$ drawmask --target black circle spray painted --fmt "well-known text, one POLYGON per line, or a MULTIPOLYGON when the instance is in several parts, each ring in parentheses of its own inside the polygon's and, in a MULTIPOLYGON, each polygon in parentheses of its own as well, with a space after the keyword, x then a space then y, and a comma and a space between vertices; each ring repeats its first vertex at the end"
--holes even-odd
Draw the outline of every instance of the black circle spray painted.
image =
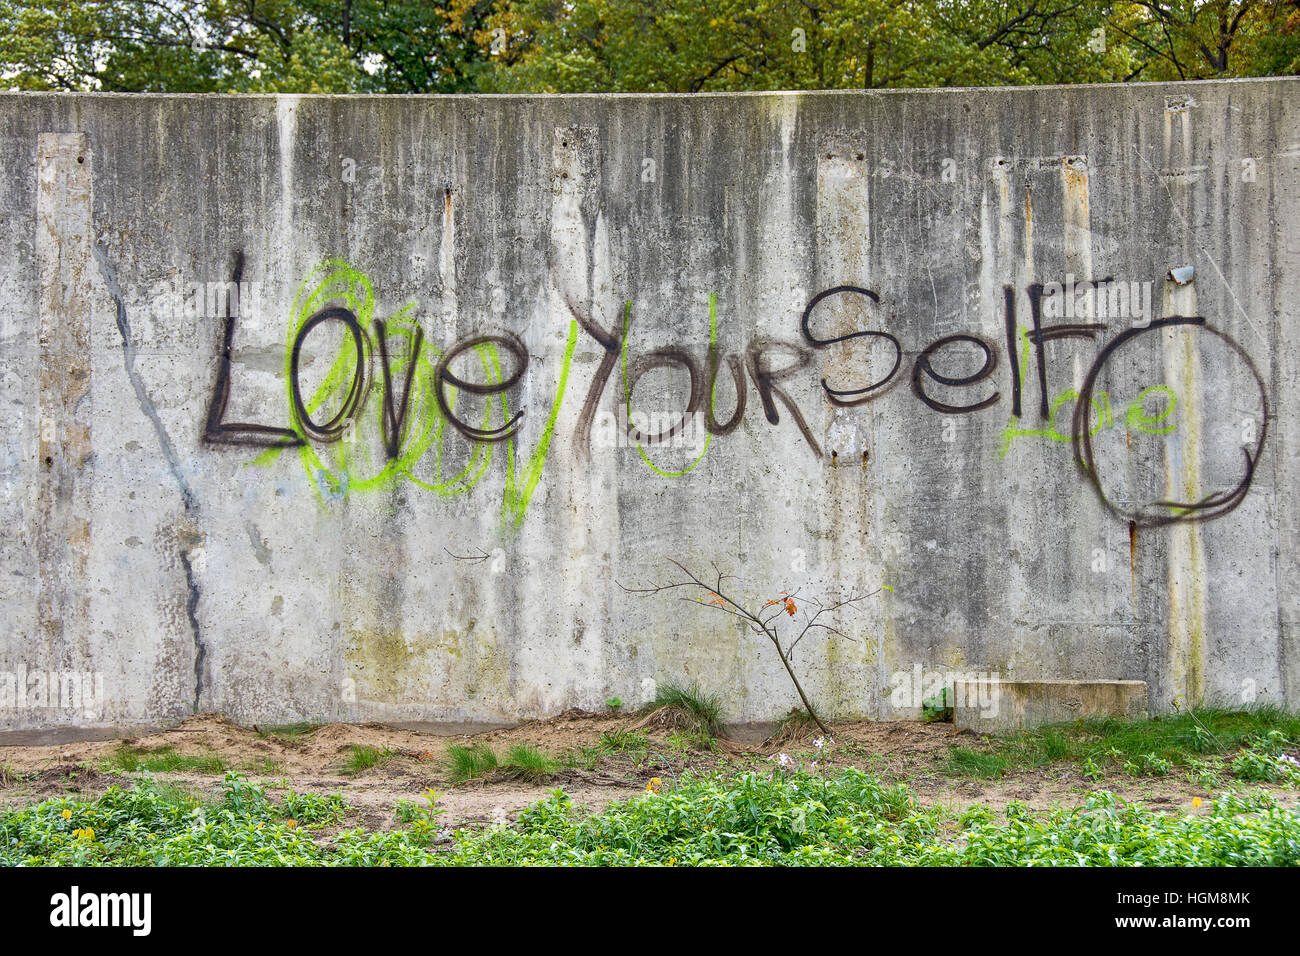
POLYGON ((1100 500, 1109 512, 1129 522, 1132 528, 1149 528, 1184 522, 1203 522, 1222 516, 1235 509, 1248 494, 1266 440, 1270 415, 1266 386, 1250 356, 1232 336, 1211 326, 1200 316, 1172 316, 1153 321, 1149 325, 1128 329, 1110 342, 1099 352, 1088 372, 1076 403, 1073 417, 1072 440, 1076 461, 1100 500), (1253 449, 1246 447, 1242 449, 1246 465, 1242 479, 1229 490, 1211 494, 1196 502, 1157 501, 1152 504, 1171 510, 1172 514, 1144 514, 1137 510, 1129 512, 1119 507, 1106 496, 1097 471, 1089 427, 1089 419, 1095 385, 1110 358, 1121 346, 1148 332, 1178 326, 1191 327, 1216 337, 1243 360, 1259 391, 1261 423, 1253 449))

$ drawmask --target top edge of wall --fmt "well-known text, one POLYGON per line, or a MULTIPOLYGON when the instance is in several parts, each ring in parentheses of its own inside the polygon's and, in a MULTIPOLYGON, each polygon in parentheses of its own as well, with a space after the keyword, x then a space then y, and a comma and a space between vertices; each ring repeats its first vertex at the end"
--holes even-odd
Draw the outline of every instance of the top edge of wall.
POLYGON ((787 90, 681 93, 636 93, 614 92, 570 93, 465 93, 443 94, 343 93, 163 93, 36 91, 0 90, 0 97, 34 98, 211 99, 339 99, 362 100, 374 99, 429 100, 494 100, 505 101, 583 99, 703 99, 782 97, 883 97, 928 94, 983 93, 1011 94, 1090 90, 1157 90, 1161 88, 1176 88, 1262 84, 1300 84, 1300 76, 1267 76, 1219 79, 1048 85, 961 87, 927 87, 884 89, 787 90))

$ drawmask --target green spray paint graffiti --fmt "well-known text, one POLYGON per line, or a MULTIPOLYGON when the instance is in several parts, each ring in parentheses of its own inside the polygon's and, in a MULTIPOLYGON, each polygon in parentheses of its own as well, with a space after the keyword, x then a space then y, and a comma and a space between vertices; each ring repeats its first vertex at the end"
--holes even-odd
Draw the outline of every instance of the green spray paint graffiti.
MULTIPOLYGON (((883 329, 814 334, 809 318, 821 302, 879 302, 877 293, 853 286, 835 286, 810 298, 799 323, 807 347, 756 335, 743 350, 725 356, 735 395, 732 415, 724 423, 715 419, 716 379, 724 363, 718 347, 717 294, 710 294, 707 356, 673 344, 629 358, 634 303, 625 302, 623 322, 607 329, 571 304, 563 356, 553 372, 550 408, 528 451, 518 447, 526 411, 512 408, 506 392, 522 383, 531 358, 523 343, 509 332, 470 335, 443 349, 427 344, 411 303, 382 320, 370 278, 339 258, 324 262, 301 283, 292 305, 284 362, 289 411, 287 427, 225 421, 236 314, 228 311, 220 361, 204 441, 265 448, 254 463, 264 465, 295 449, 317 497, 325 501, 408 482, 441 498, 464 496, 490 475, 494 455, 503 456, 501 520, 506 527, 520 527, 540 487, 567 392, 580 328, 601 348, 581 410, 575 415, 571 451, 580 465, 588 461, 593 422, 621 363, 622 393, 613 398, 615 447, 634 445, 644 465, 661 478, 681 478, 699 469, 716 437, 731 434, 745 422, 747 389, 755 389, 763 416, 772 427, 796 428, 819 460, 823 453, 804 414, 794 381, 818 352, 860 338, 893 347, 893 365, 880 380, 858 383, 820 381, 823 400, 831 407, 852 408, 885 396, 906 351, 898 338, 883 329), (633 393, 642 375, 659 368, 685 369, 691 379, 687 401, 668 417, 671 426, 647 435, 632 420, 633 393), (342 334, 333 350, 304 347, 320 328, 342 334), (684 456, 680 439, 688 426, 700 428, 684 456), (480 369, 463 373, 452 370, 456 360, 480 369), (313 369, 320 353, 330 357, 313 369)), ((1048 395, 1046 341, 1059 338, 1096 338, 1106 327, 1092 324, 1040 327, 1036 315, 1033 332, 1015 322, 1013 288, 1005 287, 1007 347, 1013 370, 1012 418, 1003 432, 999 455, 1005 459, 1017 437, 1073 444, 1076 463, 1113 512, 1128 515, 1102 493, 1091 438, 1121 423, 1131 439, 1136 434, 1167 436, 1177 432, 1178 395, 1164 383, 1147 386, 1116 416, 1109 393, 1094 386, 1115 354, 1148 332, 1190 331, 1227 347, 1258 385, 1260 410, 1243 433, 1243 473, 1233 486, 1182 503, 1158 500, 1137 517, 1148 523, 1209 519, 1232 511, 1248 492, 1267 430, 1268 406, 1262 379, 1249 357, 1231 337, 1207 325, 1203 317, 1166 317, 1116 335, 1093 359, 1083 385, 1048 395), (1032 362, 1038 374, 1039 427, 1023 427, 1021 401, 1032 362), (1057 421, 1066 408, 1073 410, 1068 428, 1057 421)), ((997 364, 992 344, 977 335, 959 334, 939 337, 913 359, 911 392, 922 404, 947 415, 973 414, 996 404, 1003 396, 987 384, 997 364), (943 350, 963 347, 982 353, 982 366, 970 375, 945 374, 931 361, 943 350), (983 389, 979 400, 959 405, 930 393, 934 387, 983 389)))
MULTIPOLYGON (((301 441, 295 446, 309 480, 323 501, 390 486, 402 479, 445 498, 471 491, 486 474, 497 442, 473 441, 467 463, 454 475, 446 478, 444 459, 450 424, 436 402, 437 368, 445 353, 426 342, 408 304, 386 321, 376 319, 373 286, 368 277, 341 260, 329 260, 301 284, 294 303, 285 350, 285 374, 291 429, 301 441), (336 356, 308 399, 300 394, 302 370, 297 366, 303 343, 323 315, 338 318, 354 335, 344 335, 336 356), (380 432, 390 433, 388 443, 375 441, 376 430, 362 427, 366 407, 375 410, 380 432), (378 342, 384 375, 373 375, 374 342, 378 342), (431 476, 415 469, 431 459, 431 476)), ((545 427, 521 474, 517 474, 515 434, 504 438, 506 465, 502 518, 508 525, 520 525, 539 482, 564 397, 577 340, 577 322, 571 321, 556 391, 545 427)), ((482 366, 485 384, 472 390, 485 393, 480 432, 490 433, 496 407, 503 423, 511 423, 500 359, 495 343, 487 340, 473 346, 482 366)), ((252 463, 267 466, 288 448, 272 447, 252 463)), ((447 386, 448 409, 454 414, 461 390, 447 386)))
MULTIPOLYGON (((1177 395, 1167 385, 1159 384, 1147 387, 1125 407, 1124 424, 1131 431, 1160 435, 1170 434, 1176 430, 1176 423, 1163 424, 1177 407, 1177 395), (1149 415, 1146 409, 1148 400, 1154 398, 1164 398, 1164 407, 1149 415)), ((1057 422, 1062 408, 1068 408, 1073 418, 1080 393, 1077 389, 1071 388, 1060 391, 1054 396, 1050 404, 1046 427, 1040 428, 1019 427, 1020 418, 1013 415, 1004 431, 999 456, 1005 459, 1014 439, 1024 437, 1037 438, 1066 443, 1074 442, 1073 427, 1061 432, 1057 422)), ((1089 397, 1088 436, 1095 437, 1101 430, 1113 427, 1115 423, 1109 394, 1103 390, 1095 390, 1089 397)), ((1022 354, 1030 351, 1029 329, 1019 325, 1017 332, 1020 339, 1022 354)), ((1028 365, 1024 364, 1019 369, 1021 388, 1025 387, 1028 365)))

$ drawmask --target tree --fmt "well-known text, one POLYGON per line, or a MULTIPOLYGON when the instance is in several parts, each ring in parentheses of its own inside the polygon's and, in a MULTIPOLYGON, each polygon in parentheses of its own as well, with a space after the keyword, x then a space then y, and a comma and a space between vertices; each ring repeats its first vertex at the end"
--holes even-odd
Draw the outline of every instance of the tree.
POLYGON ((17 89, 173 92, 675 92, 926 87, 1184 79, 1300 73, 1300 0, 1142 0, 1114 4, 1079 0, 496 0, 0 0, 0 77, 17 89))
POLYGON ((798 598, 798 593, 781 592, 780 596, 758 603, 735 597, 723 588, 727 581, 735 578, 716 570, 716 583, 708 584, 680 563, 670 558, 671 563, 682 572, 683 580, 642 588, 629 588, 619 585, 625 592, 655 595, 678 589, 704 592, 700 597, 683 599, 711 608, 715 608, 740 620, 752 633, 763 636, 772 644, 806 711, 827 738, 831 733, 810 702, 793 668, 793 653, 798 644, 809 634, 817 631, 853 640, 837 627, 821 619, 823 615, 830 615, 843 608, 860 610, 860 602, 886 588, 879 588, 869 594, 852 595, 842 600, 825 603, 809 598, 798 598), (802 627, 793 638, 784 643, 780 634, 784 616, 790 618, 792 623, 802 623, 802 627), (800 609, 803 604, 803 617, 801 622, 794 620, 800 609), (808 610, 809 604, 815 609, 811 614, 808 610))
POLYGON ((571 0, 504 0, 478 35, 479 43, 498 45, 487 84, 497 90, 684 92, 777 89, 823 89, 1074 82, 1124 78, 1132 59, 1126 48, 1095 43, 1096 31, 1103 29, 1109 5, 1059 0, 973 0, 913 0, 904 3, 885 0, 726 0, 708 5, 690 0, 571 0))
POLYGON ((9 85, 20 89, 171 92, 457 92, 476 88, 477 69, 488 60, 470 36, 490 10, 490 0, 456 0, 458 8, 409 0, 231 0, 0 0, 0 20, 12 26, 0 39, 0 69, 9 85))
POLYGON ((1176 0, 1145 2, 1119 4, 1110 19, 1110 25, 1134 51, 1139 63, 1132 77, 1144 79, 1194 79, 1300 73, 1300 1, 1272 2, 1265 0, 1176 0))
POLYGON ((302 5, 318 31, 339 39, 357 63, 366 67, 358 90, 378 92, 441 93, 471 92, 477 89, 479 76, 488 63, 490 53, 475 42, 474 35, 483 28, 493 5, 491 0, 449 0, 440 4, 418 0, 303 0, 302 5))

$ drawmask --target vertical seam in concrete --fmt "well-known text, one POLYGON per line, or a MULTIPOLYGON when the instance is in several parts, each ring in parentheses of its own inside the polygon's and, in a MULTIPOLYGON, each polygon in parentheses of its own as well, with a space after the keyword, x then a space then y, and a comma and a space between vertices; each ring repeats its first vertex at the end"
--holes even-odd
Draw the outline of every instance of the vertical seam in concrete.
POLYGON ((89 154, 84 133, 38 134, 38 185, 36 205, 36 254, 39 277, 39 393, 37 558, 39 567, 37 611, 38 628, 51 667, 56 656, 70 665, 75 641, 86 648, 88 620, 87 566, 90 552, 93 462, 90 419, 92 364, 90 342, 90 266, 92 202, 89 154))

